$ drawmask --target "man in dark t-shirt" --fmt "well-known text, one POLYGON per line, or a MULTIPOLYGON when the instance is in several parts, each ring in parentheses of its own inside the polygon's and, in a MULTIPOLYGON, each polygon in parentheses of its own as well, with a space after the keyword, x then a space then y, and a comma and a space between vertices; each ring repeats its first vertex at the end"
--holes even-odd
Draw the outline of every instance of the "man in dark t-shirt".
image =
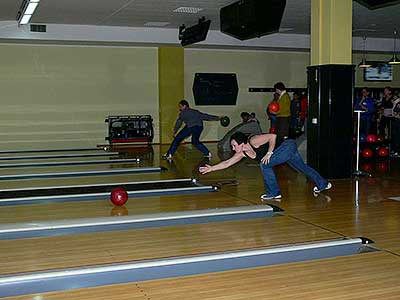
POLYGON ((172 157, 176 151, 181 141, 190 136, 192 136, 191 142, 198 150, 202 152, 205 157, 211 158, 211 153, 205 145, 201 143, 199 139, 201 134, 203 130, 203 121, 216 121, 220 120, 223 116, 217 116, 204 113, 189 107, 189 103, 185 100, 182 100, 178 103, 180 112, 175 124, 173 131, 174 135, 174 139, 170 146, 170 147, 166 154, 163 155, 163 159, 172 159, 172 157), (185 127, 178 132, 183 123, 185 127))

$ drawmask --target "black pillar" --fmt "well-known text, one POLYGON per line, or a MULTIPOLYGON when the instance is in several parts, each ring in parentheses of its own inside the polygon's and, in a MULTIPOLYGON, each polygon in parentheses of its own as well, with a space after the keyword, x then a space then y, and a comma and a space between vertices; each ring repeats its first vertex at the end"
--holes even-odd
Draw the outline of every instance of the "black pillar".
POLYGON ((352 145, 353 123, 354 65, 321 65, 308 67, 308 89, 309 105, 307 127, 307 163, 314 168, 319 171, 322 176, 333 179, 338 178, 350 178, 352 174, 352 145))

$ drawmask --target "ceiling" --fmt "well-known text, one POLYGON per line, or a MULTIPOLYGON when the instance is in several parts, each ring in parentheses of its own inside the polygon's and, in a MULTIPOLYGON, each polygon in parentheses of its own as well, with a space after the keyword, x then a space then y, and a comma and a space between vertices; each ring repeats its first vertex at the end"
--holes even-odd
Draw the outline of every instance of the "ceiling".
MULTIPOLYGON (((165 28, 177 28, 182 24, 189 26, 196 23, 199 18, 203 16, 211 20, 211 29, 219 30, 219 9, 237 0, 47 0, 42 0, 31 21, 32 23, 45 24, 55 23, 60 24, 100 25, 111 26, 149 27, 148 22, 166 22, 165 28), (179 7, 194 7, 204 9, 197 14, 180 13, 172 12, 179 7)), ((382 38, 392 38, 394 28, 400 28, 400 4, 375 10, 370 10, 353 1, 353 35, 382 38)), ((310 0, 287 0, 287 3, 281 25, 281 33, 310 34, 310 0)), ((0 21, 7 21, 14 20, 22 0, 0 0, 0 21)), ((150 27, 157 27, 150 24, 150 27)))

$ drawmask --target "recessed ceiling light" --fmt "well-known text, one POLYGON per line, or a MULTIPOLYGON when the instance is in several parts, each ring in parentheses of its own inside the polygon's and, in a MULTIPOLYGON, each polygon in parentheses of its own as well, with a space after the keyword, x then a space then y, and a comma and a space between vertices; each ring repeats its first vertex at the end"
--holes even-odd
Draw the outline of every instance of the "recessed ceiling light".
POLYGON ((289 28, 281 27, 280 29, 279 27, 279 32, 286 32, 294 30, 292 29, 294 28, 289 28))
POLYGON ((189 7, 180 7, 174 10, 173 11, 173 12, 184 13, 197 13, 203 10, 203 8, 189 7))
POLYGON ((147 22, 143 24, 145 25, 143 26, 156 27, 163 27, 171 23, 167 22, 147 22))

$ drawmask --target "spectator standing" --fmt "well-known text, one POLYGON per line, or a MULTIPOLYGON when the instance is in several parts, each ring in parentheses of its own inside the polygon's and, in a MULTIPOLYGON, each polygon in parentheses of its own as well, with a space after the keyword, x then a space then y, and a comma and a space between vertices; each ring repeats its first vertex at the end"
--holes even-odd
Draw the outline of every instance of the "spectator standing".
POLYGON ((373 99, 369 96, 370 92, 369 92, 368 88, 364 87, 361 92, 361 93, 360 97, 356 99, 356 101, 354 109, 364 111, 361 113, 360 120, 360 132, 366 135, 370 133, 371 122, 372 120, 373 114, 375 110, 374 103, 373 99))
POLYGON ((380 111, 381 115, 379 123, 379 134, 383 136, 384 137, 386 137, 386 128, 389 128, 391 113, 392 115, 393 103, 393 90, 391 87, 387 86, 384 90, 384 94, 380 106, 380 111))
POLYGON ((290 97, 287 92, 286 89, 285 85, 281 82, 277 82, 274 86, 275 91, 279 94, 279 99, 276 101, 279 105, 279 109, 276 113, 276 134, 281 135, 279 136, 288 137, 289 135, 289 126, 291 113, 290 115, 290 97))

